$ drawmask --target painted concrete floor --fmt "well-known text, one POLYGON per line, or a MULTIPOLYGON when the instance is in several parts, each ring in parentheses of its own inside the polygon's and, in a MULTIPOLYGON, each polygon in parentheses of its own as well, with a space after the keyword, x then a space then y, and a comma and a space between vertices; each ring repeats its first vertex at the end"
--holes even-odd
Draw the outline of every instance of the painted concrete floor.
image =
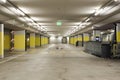
POLYGON ((28 54, 23 55, 11 60, 0 64, 0 80, 120 80, 120 60, 112 60, 100 58, 94 56, 89 54, 84 53, 82 48, 78 47, 78 48, 68 45, 63 45, 61 44, 57 45, 53 44, 42 48, 39 48, 31 50, 28 51, 28 54))

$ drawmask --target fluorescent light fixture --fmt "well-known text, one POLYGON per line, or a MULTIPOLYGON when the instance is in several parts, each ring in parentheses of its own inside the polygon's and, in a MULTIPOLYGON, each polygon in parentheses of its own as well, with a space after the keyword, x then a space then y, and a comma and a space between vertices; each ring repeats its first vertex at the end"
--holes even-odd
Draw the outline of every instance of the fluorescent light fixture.
POLYGON ((16 10, 19 15, 24 16, 26 15, 21 11, 18 9, 16 10))
POLYGON ((87 26, 81 26, 81 28, 85 28, 87 26))
POLYGON ((91 19, 89 18, 85 21, 87 22, 91 19))
POLYGON ((116 2, 119 0, 114 0, 116 2))
POLYGON ((20 10, 16 8, 12 7, 13 8, 10 8, 13 12, 20 16, 25 16, 25 14, 20 10))
POLYGON ((103 10, 104 9, 99 9, 98 11, 97 9, 94 15, 96 16, 100 14, 103 10))
POLYGON ((102 35, 104 32, 101 32, 102 35))
POLYGON ((92 26, 92 30, 93 29, 96 27, 92 26))
POLYGON ((32 19, 28 17, 24 17, 26 21, 34 23, 32 24, 35 25, 36 25, 32 19))
POLYGON ((32 23, 28 23, 28 25, 33 26, 33 24, 32 23))
POLYGON ((82 26, 86 26, 91 24, 91 22, 85 22, 80 25, 82 26))
POLYGON ((6 0, 0 0, 0 3, 6 3, 8 1, 6 0))
POLYGON ((34 22, 33 21, 33 25, 37 26, 38 24, 34 22))

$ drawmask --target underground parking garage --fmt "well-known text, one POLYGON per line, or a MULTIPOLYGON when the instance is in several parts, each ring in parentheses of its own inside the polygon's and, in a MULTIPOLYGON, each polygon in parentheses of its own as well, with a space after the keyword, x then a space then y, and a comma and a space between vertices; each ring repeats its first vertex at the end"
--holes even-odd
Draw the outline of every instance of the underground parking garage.
POLYGON ((48 0, 50 1, 44 0, 0 0, 0 80, 119 80, 120 78, 120 67, 119 69, 120 63, 120 1, 118 0, 63 0, 57 1, 59 0, 48 0))

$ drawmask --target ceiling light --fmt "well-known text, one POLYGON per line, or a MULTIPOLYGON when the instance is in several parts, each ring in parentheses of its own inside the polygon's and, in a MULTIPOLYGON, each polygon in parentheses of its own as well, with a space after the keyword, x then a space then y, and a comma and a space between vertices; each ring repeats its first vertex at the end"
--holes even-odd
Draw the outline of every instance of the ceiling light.
POLYGON ((13 8, 10 8, 13 12, 20 16, 25 16, 25 14, 20 10, 16 8, 12 7, 13 8))
POLYGON ((81 28, 85 28, 87 26, 81 26, 81 28))
POLYGON ((24 17, 28 22, 31 21, 29 22, 34 22, 31 18, 25 17, 24 17))
POLYGON ((91 22, 85 22, 80 25, 82 26, 86 26, 91 24, 91 22))
POLYGON ((114 0, 116 2, 119 0, 114 0))
POLYGON ((120 0, 113 0, 116 2, 120 2, 120 0))
POLYGON ((33 24, 32 23, 28 23, 28 25, 32 26, 33 24))
POLYGON ((0 3, 6 3, 8 1, 6 0, 0 0, 0 3))
POLYGON ((85 21, 87 22, 91 19, 89 18, 85 21))
POLYGON ((18 9, 16 10, 19 15, 24 16, 26 15, 20 10, 18 9))
POLYGON ((97 10, 94 15, 96 16, 102 12, 104 10, 102 9, 98 10, 97 10))

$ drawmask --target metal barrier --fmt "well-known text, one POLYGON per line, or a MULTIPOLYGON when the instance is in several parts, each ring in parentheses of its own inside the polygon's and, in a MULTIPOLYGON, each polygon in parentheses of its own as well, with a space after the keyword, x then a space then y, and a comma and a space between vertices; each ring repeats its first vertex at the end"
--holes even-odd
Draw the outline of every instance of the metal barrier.
POLYGON ((87 52, 97 56, 104 57, 110 57, 111 55, 111 48, 109 43, 95 42, 86 42, 84 48, 85 46, 85 51, 87 51, 87 52))
POLYGON ((76 44, 76 46, 79 46, 83 47, 83 42, 81 41, 77 41, 76 44))
POLYGON ((113 47, 113 51, 112 49, 113 53, 113 57, 115 57, 120 56, 120 44, 118 43, 119 44, 114 44, 113 47))

